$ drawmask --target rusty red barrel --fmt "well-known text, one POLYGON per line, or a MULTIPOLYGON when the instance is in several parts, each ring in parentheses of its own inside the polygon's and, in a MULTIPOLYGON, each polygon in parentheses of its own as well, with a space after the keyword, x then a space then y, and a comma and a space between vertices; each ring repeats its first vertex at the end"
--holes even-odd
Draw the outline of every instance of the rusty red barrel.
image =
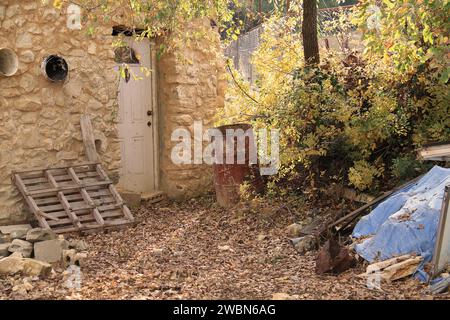
POLYGON ((223 126, 216 128, 222 133, 221 137, 222 141, 216 141, 216 151, 222 146, 223 154, 216 154, 216 161, 213 166, 214 172, 214 180, 217 202, 224 207, 231 207, 240 201, 240 186, 247 181, 255 192, 260 193, 264 192, 264 183, 260 174, 257 159, 257 151, 251 124, 235 124, 223 126))

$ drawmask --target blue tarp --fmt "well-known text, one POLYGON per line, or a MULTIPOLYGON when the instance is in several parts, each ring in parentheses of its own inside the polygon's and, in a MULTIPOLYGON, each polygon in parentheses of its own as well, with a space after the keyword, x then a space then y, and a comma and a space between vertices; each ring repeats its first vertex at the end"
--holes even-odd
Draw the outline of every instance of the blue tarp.
POLYGON ((416 183, 398 191, 377 206, 371 213, 360 220, 353 231, 353 238, 368 238, 356 245, 355 249, 358 254, 369 262, 382 261, 396 256, 414 253, 423 257, 424 261, 417 271, 416 276, 423 281, 428 281, 428 276, 423 269, 424 264, 431 261, 434 249, 445 187, 450 183, 450 169, 435 166, 416 183))

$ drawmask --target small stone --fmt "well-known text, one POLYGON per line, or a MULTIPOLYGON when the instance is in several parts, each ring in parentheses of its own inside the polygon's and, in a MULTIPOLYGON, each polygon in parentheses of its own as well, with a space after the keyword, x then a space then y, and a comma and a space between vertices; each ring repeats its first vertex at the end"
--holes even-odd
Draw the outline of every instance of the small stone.
POLYGON ((70 250, 63 250, 62 253, 62 260, 64 268, 66 268, 71 265, 73 265, 75 264, 76 256, 76 250, 72 249, 68 249, 70 250))
POLYGON ((27 294, 27 292, 25 288, 21 285, 15 285, 12 289, 12 291, 18 294, 23 296, 27 294))
POLYGON ((97 48, 95 43, 93 42, 89 44, 88 49, 88 53, 92 55, 95 55, 97 51, 97 48))
POLYGON ((88 257, 88 254, 85 252, 79 252, 81 253, 77 253, 75 257, 75 263, 73 263, 77 266, 82 267, 86 265, 86 261, 88 257))
POLYGON ((30 33, 24 32, 26 33, 19 33, 17 37, 16 38, 16 47, 19 48, 29 49, 33 47, 33 43, 32 38, 30 33))
POLYGON ((5 244, 0 244, 0 256, 6 257, 7 256, 10 254, 9 250, 8 250, 11 244, 12 243, 3 243, 5 244))
POLYGON ((292 296, 286 293, 274 293, 271 300, 292 300, 292 296))
POLYGON ((77 152, 73 151, 59 151, 56 155, 58 161, 69 160, 75 160, 79 158, 79 154, 77 152))
POLYGON ((35 56, 33 52, 30 50, 25 50, 20 56, 20 60, 25 63, 30 63, 34 61, 35 60, 35 56))
POLYGON ((310 235, 296 239, 294 246, 294 248, 301 254, 303 254, 307 252, 315 249, 316 247, 317 242, 314 236, 310 235))
POLYGON ((81 253, 77 253, 74 249, 69 249, 71 250, 63 250, 63 265, 67 270, 67 267, 72 266, 81 267, 85 265, 86 260, 88 256, 85 252, 81 253))
POLYGON ((125 191, 120 191, 120 194, 123 199, 128 206, 132 208, 136 208, 140 206, 141 204, 141 195, 142 194, 133 192, 125 191))
POLYGON ((26 229, 17 229, 19 230, 15 230, 10 233, 10 238, 11 240, 18 239, 23 239, 23 241, 26 237, 27 231, 26 229))
POLYGON ((29 74, 22 76, 21 80, 20 81, 20 87, 28 93, 36 89, 37 83, 36 78, 31 75, 27 75, 29 74))
POLYGON ((287 230, 287 232, 288 236, 292 238, 296 238, 300 236, 301 234, 301 232, 302 226, 296 223, 289 225, 286 230, 287 230))
POLYGON ((32 290, 34 287, 30 282, 24 280, 23 287, 28 291, 32 290))
POLYGON ((22 224, 20 225, 14 225, 0 226, 0 232, 3 234, 9 234, 14 231, 19 230, 25 229, 27 231, 33 228, 28 224, 22 224))
POLYGON ((74 249, 78 251, 85 251, 89 248, 84 240, 71 240, 73 241, 69 241, 69 248, 74 249))
POLYGON ((0 6, 0 21, 4 19, 5 17, 5 13, 6 9, 5 6, 1 5, 0 6))
POLYGON ((152 250, 152 253, 156 255, 161 256, 164 254, 164 249, 160 248, 156 248, 152 250))
POLYGON ((22 240, 18 239, 14 239, 8 249, 10 253, 18 252, 22 254, 24 258, 29 258, 31 255, 33 249, 33 245, 29 242, 22 240))
POLYGON ((229 245, 221 246, 219 244, 218 249, 222 251, 227 251, 234 252, 234 251, 229 245))
POLYGON ((61 262, 63 250, 67 250, 69 246, 67 240, 55 239, 53 240, 48 240, 34 243, 34 256, 36 260, 52 263, 61 262))
POLYGON ((26 240, 32 243, 38 242, 40 241, 51 240, 56 239, 56 234, 51 230, 49 229, 35 228, 28 231, 26 236, 26 240))
POLYGON ((261 234, 260 233, 257 237, 257 241, 260 241, 258 242, 265 240, 267 237, 267 235, 261 234))

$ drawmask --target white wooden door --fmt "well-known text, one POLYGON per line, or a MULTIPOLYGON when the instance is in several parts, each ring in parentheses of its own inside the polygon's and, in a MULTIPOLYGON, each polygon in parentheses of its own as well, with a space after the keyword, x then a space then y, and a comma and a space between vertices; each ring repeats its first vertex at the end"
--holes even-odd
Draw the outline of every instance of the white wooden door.
POLYGON ((125 79, 121 77, 119 87, 119 113, 118 118, 119 122, 118 127, 122 158, 122 163, 120 175, 119 187, 126 190, 140 193, 155 191, 155 166, 154 123, 154 107, 155 101, 154 97, 155 93, 154 86, 154 73, 147 75, 142 67, 153 69, 153 59, 150 41, 147 39, 137 41, 127 37, 125 40, 134 51, 140 63, 128 64, 130 72, 130 77, 125 79))

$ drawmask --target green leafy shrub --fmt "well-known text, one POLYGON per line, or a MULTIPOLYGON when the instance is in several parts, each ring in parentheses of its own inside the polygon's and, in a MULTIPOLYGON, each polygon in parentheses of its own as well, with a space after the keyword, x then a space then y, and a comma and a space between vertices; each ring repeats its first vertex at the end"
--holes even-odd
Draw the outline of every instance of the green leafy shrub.
POLYGON ((386 181, 394 184, 401 180, 414 177, 427 168, 411 164, 404 159, 425 143, 450 140, 449 97, 448 79, 443 75, 446 71, 446 56, 440 54, 442 47, 442 35, 448 34, 449 23, 441 21, 449 1, 431 1, 433 9, 439 11, 436 20, 417 8, 406 11, 422 13, 415 16, 415 32, 405 31, 402 26, 395 22, 396 29, 392 29, 392 19, 400 19, 398 15, 390 13, 392 6, 401 12, 407 0, 386 4, 386 13, 381 16, 381 36, 377 37, 372 30, 365 30, 361 26, 368 15, 366 11, 369 1, 364 1, 349 18, 341 19, 340 32, 349 32, 354 27, 350 22, 350 18, 365 31, 366 53, 321 51, 322 63, 317 68, 305 67, 302 55, 302 44, 299 30, 300 3, 294 2, 291 15, 274 15, 266 21, 260 47, 252 59, 260 79, 255 85, 247 84, 234 70, 227 98, 227 106, 220 116, 221 122, 250 121, 256 127, 280 128, 281 132, 280 138, 281 162, 280 174, 275 179, 288 179, 302 173, 311 188, 316 190, 322 181, 324 185, 333 181, 354 186, 360 190, 377 189, 380 185, 387 186, 386 181), (413 45, 415 49, 436 53, 418 57, 409 49, 398 45, 387 47, 380 44, 390 40, 395 41, 402 39, 403 46, 413 45), (422 37, 430 37, 436 40, 421 42, 422 37), (436 6, 436 2, 442 2, 442 8, 436 6), (411 55, 400 59, 403 54, 411 55), (439 25, 439 29, 434 29, 435 24, 439 25), (402 34, 408 41, 397 34, 402 34))

